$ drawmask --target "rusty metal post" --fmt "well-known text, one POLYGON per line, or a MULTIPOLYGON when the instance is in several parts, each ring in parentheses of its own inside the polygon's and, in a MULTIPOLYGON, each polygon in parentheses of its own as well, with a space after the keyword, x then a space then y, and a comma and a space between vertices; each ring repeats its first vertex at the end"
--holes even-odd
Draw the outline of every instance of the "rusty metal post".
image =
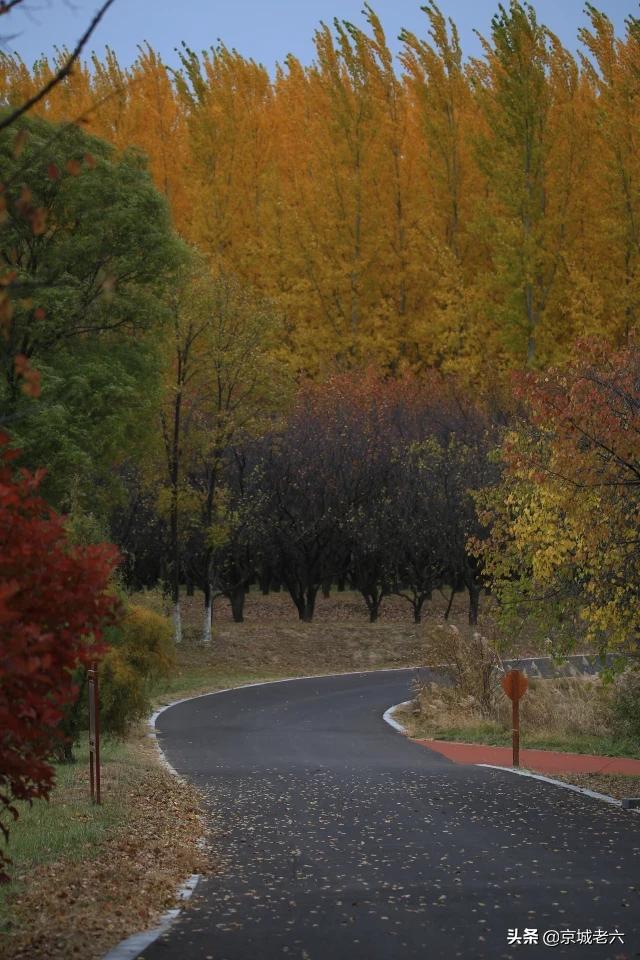
POLYGON ((90 737, 89 754, 89 762, 90 784, 90 791, 91 801, 95 803, 95 783, 94 772, 93 753, 91 745, 91 739, 90 737))
POLYGON ((90 764, 90 786, 92 803, 101 804, 100 750, 99 696, 98 672, 97 666, 94 662, 88 672, 89 712, 89 742, 90 764))
POLYGON ((519 767, 520 763, 519 758, 520 719, 519 716, 519 698, 514 698, 512 702, 512 736, 513 758, 513 767, 519 767))

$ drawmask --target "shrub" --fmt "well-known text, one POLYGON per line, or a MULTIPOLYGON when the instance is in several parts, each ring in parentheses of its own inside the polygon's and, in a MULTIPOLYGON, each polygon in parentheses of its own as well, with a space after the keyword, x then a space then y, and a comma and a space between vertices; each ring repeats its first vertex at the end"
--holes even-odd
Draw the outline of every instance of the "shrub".
MULTIPOLYGON (((115 548, 106 545, 83 547, 70 545, 62 520, 37 494, 41 474, 15 473, 12 466, 15 455, 8 450, 8 438, 0 434, 0 830, 7 839, 6 816, 18 817, 15 799, 30 802, 37 797, 47 797, 53 784, 53 769, 48 761, 61 741, 61 721, 66 707, 78 696, 72 671, 99 650, 105 624, 115 619, 117 601, 107 590, 118 557, 115 548)), ((7 859, 0 850, 0 881, 6 878, 3 867, 7 859)))
POLYGON ((614 730, 620 736, 640 741, 640 668, 630 668, 616 678, 613 683, 610 703, 611 719, 614 730))
MULTIPOLYGON (((492 643, 477 630, 470 628, 459 628, 453 625, 438 625, 431 638, 430 661, 435 664, 450 666, 455 700, 466 700, 468 706, 474 705, 483 716, 490 716, 493 711, 499 686, 498 668, 500 661, 492 643)), ((445 699, 450 695, 444 693, 445 699)))
MULTIPOLYGON (((100 724, 102 733, 120 738, 125 736, 133 723, 150 712, 150 690, 154 679, 167 675, 174 661, 173 629, 167 618, 139 605, 130 605, 119 626, 104 631, 108 648, 99 665, 100 699, 100 724)), ((73 678, 80 695, 66 709, 62 728, 66 739, 59 753, 60 760, 73 761, 72 748, 82 732, 88 728, 88 701, 86 668, 82 666, 76 672, 73 678)))
MULTIPOLYGON (((420 686, 417 692, 416 711, 430 730, 486 725, 487 732, 507 731, 511 725, 511 705, 500 685, 503 669, 495 644, 473 628, 461 628, 451 625, 438 625, 430 637, 429 663, 449 667, 449 685, 431 684, 420 686)), ((581 677, 567 677, 550 680, 530 678, 528 691, 521 702, 521 717, 524 728, 529 731, 571 734, 598 734, 611 729, 611 688, 604 685, 600 679, 581 677)), ((616 699, 619 717, 618 730, 629 736, 635 720, 636 737, 640 732, 640 671, 635 671, 630 679, 619 678, 620 695, 616 699)))
POLYGON ((173 631, 170 622, 164 617, 144 607, 133 605, 128 608, 124 620, 108 639, 110 647, 99 668, 101 715, 101 727, 104 732, 119 737, 125 736, 132 723, 146 715, 150 709, 150 687, 155 678, 168 674, 174 661, 173 631))

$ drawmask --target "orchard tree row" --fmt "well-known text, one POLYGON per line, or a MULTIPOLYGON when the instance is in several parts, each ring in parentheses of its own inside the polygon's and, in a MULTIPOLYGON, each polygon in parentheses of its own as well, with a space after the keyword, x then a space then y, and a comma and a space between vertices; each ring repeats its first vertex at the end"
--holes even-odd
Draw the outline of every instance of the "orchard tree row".
POLYGON ((205 594, 205 640, 211 639, 211 600, 216 593, 229 597, 236 620, 241 620, 245 595, 251 584, 258 584, 264 592, 285 587, 303 621, 311 621, 318 592, 336 584, 349 586, 363 595, 372 622, 376 620, 384 597, 395 592, 406 599, 419 623, 423 606, 434 590, 469 591, 469 621, 476 624, 482 583, 482 566, 466 546, 471 537, 483 538, 472 494, 496 479, 499 472, 488 456, 499 435, 486 410, 469 403, 453 384, 436 375, 428 379, 385 380, 371 373, 336 376, 322 384, 302 385, 286 414, 263 426, 262 435, 230 438, 232 421, 225 419, 226 437, 215 433, 215 420, 200 438, 194 437, 212 415, 205 407, 190 409, 181 447, 185 453, 164 519, 157 509, 141 510, 139 498, 132 498, 129 518, 115 532, 128 558, 128 574, 135 587, 170 580, 177 619, 181 584, 197 585, 205 594))

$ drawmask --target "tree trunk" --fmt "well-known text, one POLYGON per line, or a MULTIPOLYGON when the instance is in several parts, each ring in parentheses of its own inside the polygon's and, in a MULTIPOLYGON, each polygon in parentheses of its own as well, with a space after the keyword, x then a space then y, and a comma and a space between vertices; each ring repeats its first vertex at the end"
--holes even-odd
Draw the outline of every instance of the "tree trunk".
POLYGON ((171 498, 170 505, 170 568, 171 598, 173 606, 174 634, 174 643, 181 643, 182 635, 180 611, 180 554, 178 504, 178 496, 180 453, 181 407, 181 391, 177 392, 174 408, 174 418, 170 467, 171 498))
POLYGON ((176 644, 182 643, 182 629, 181 608, 179 599, 173 604, 173 610, 174 640, 176 644))
POLYGON ((468 587, 469 595, 469 624, 473 626, 477 625, 479 612, 481 589, 475 585, 473 585, 468 587))
POLYGON ((383 596, 365 592, 361 590, 361 594, 365 601, 369 615, 369 622, 374 623, 378 621, 379 615, 379 611, 383 596))
POLYGON ((203 644, 209 644, 212 642, 212 617, 213 615, 211 582, 206 578, 204 588, 204 609, 203 632, 203 644))
POLYGON ((317 586, 309 587, 306 592, 306 598, 303 593, 303 614, 301 618, 303 621, 309 623, 313 621, 315 607, 315 603, 318 590, 317 586))
POLYGON ((271 573, 269 572, 262 571, 259 576, 258 580, 261 592, 263 596, 267 596, 270 592, 271 584, 271 573))
POLYGON ((331 580, 327 581, 324 581, 322 585, 322 594, 325 599, 327 599, 330 597, 331 589, 331 580))
POLYGON ((300 621, 309 622, 313 620, 316 596, 319 588, 318 585, 307 587, 306 589, 302 586, 294 585, 289 582, 285 581, 285 585, 296 607, 300 621))
POLYGON ((451 595, 443 618, 447 621, 449 616, 452 606, 455 595, 455 590, 452 586, 451 591, 451 595))
POLYGON ((244 585, 242 585, 232 590, 230 596, 230 600, 234 622, 239 623, 244 622, 244 606, 246 595, 246 589, 244 585))

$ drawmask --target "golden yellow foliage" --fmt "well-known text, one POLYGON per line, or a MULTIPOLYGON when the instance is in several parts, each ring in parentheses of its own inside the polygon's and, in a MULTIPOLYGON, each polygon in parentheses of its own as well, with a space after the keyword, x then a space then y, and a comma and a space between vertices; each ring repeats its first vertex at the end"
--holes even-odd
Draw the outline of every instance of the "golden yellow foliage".
MULTIPOLYGON (((393 372, 437 366, 482 386, 513 368, 543 365, 570 357, 576 338, 596 332, 618 345, 637 327, 640 301, 640 29, 630 17, 624 38, 616 38, 610 20, 589 7, 589 26, 580 33, 585 55, 575 58, 527 7, 514 1, 494 18, 481 58, 465 63, 456 29, 433 3, 426 4, 424 37, 404 32, 398 70, 376 13, 367 5, 365 29, 340 21, 316 30, 314 63, 306 67, 290 55, 273 73, 222 44, 201 55, 183 47, 180 70, 171 72, 152 48, 143 47, 131 68, 122 69, 113 50, 80 67, 37 108, 50 119, 80 122, 121 149, 134 146, 146 154, 155 182, 169 200, 178 232, 198 249, 214 274, 234 275, 274 303, 283 320, 283 344, 297 369, 314 375, 371 361, 393 372)), ((18 58, 0 54, 0 91, 9 104, 20 101, 51 75, 55 65, 40 60, 30 71, 18 58)))

